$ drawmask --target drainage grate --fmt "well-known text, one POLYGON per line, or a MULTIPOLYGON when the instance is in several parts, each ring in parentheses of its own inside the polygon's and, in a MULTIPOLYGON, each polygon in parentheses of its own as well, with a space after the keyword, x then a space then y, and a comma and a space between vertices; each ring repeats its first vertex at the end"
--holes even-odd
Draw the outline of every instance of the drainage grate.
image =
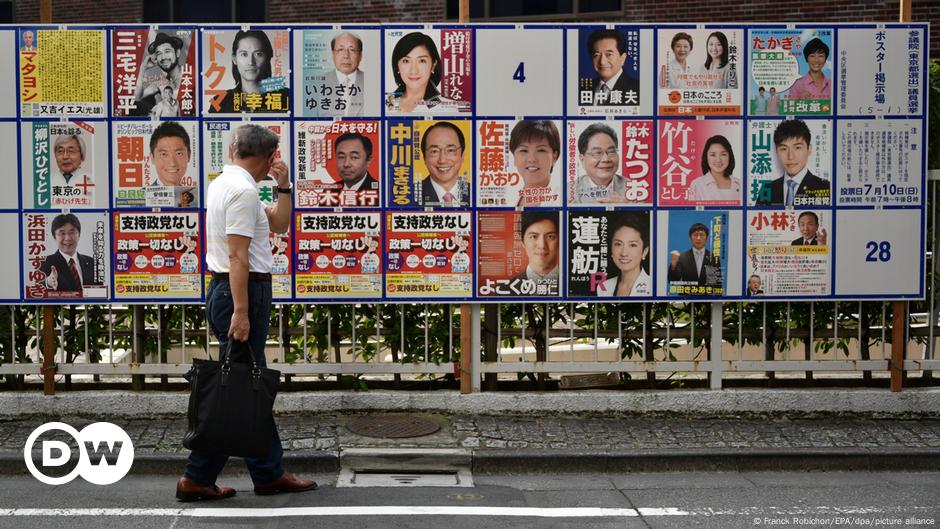
POLYGON ((440 430, 440 425, 435 421, 420 417, 408 415, 374 415, 355 418, 346 425, 347 429, 353 433, 364 436, 378 438, 403 438, 418 437, 432 434, 440 430))
POLYGON ((346 487, 473 487, 473 481, 470 472, 466 470, 443 472, 433 472, 421 471, 417 472, 399 471, 394 472, 384 471, 367 471, 343 469, 337 479, 336 486, 341 488, 346 487))

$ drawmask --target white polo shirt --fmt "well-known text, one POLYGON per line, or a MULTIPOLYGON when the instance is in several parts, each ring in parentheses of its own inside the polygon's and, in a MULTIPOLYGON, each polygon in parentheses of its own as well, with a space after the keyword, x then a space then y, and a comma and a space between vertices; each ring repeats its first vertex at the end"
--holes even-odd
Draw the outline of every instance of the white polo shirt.
POLYGON ((269 239, 270 226, 263 205, 260 200, 257 185, 250 173, 240 167, 233 165, 225 165, 221 174, 209 184, 207 196, 206 229, 207 250, 206 261, 209 270, 213 272, 230 272, 229 250, 227 235, 239 235, 251 238, 249 249, 249 272, 271 273, 273 265, 273 259, 269 239))

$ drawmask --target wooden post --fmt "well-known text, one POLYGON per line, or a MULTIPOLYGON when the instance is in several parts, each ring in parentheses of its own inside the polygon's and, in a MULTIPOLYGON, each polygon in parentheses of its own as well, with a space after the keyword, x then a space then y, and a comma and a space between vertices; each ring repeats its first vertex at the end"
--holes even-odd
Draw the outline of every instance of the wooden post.
MULTIPOLYGON (((905 301, 893 301, 892 306, 893 317, 892 330, 892 341, 890 366, 891 380, 890 387, 892 392, 901 392, 903 384, 903 364, 905 356, 906 342, 905 338, 907 321, 905 301)), ((912 0, 899 0, 899 22, 911 22, 912 0)))
MULTIPOLYGON (((468 394, 472 392, 472 355, 478 353, 472 350, 472 331, 471 304, 463 303, 460 307, 460 330, 461 347, 460 364, 460 388, 461 394, 468 394)), ((459 23, 465 23, 469 22, 469 0, 459 0, 459 15, 458 19, 459 23)))
MULTIPOLYGON (((55 340, 54 317, 55 306, 43 306, 43 323, 42 334, 43 366, 42 371, 44 382, 44 395, 55 395, 55 376, 56 372, 55 365, 55 340)), ((52 24, 52 0, 40 0, 40 23, 45 24, 52 24)))
POLYGON ((42 348, 43 354, 43 360, 42 367, 44 395, 55 395, 55 355, 56 351, 55 342, 54 315, 55 307, 47 305, 43 307, 43 324, 42 332, 43 344, 42 348))
POLYGON ((472 330, 471 305, 465 303, 460 305, 460 341, 461 345, 460 366, 460 390, 461 394, 468 394, 472 392, 472 355, 477 353, 472 349, 472 330))

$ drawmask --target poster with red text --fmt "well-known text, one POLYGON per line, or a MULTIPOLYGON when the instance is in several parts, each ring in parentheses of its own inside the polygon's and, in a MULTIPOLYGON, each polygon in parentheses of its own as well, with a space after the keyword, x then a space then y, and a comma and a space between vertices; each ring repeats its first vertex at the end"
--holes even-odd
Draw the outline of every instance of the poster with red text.
POLYGON ((115 295, 116 299, 146 299, 155 298, 200 299, 202 291, 201 287, 202 269, 199 213, 194 212, 162 213, 114 213, 115 295))
POLYGON ((742 120, 660 120, 658 136, 659 206, 742 206, 744 190, 742 180, 744 161, 742 120))
POLYGON ((476 121, 478 150, 477 171, 477 205, 483 207, 558 207, 562 205, 563 189, 563 164, 561 160, 563 131, 561 120, 525 120, 480 120, 476 121))
POLYGON ((204 30, 202 34, 202 109, 204 114, 225 115, 246 113, 261 114, 286 114, 290 112, 291 104, 289 49, 290 45, 289 30, 261 29, 225 29, 221 30, 204 30))
POLYGON ((556 211, 480 211, 478 215, 478 235, 477 296, 490 298, 511 297, 543 298, 559 296, 561 291, 561 213, 556 211))
POLYGON ((191 117, 196 115, 196 32, 192 30, 155 28, 157 29, 116 29, 111 32, 112 95, 113 113, 114 117, 133 116, 148 116, 155 119, 164 118, 191 117))
POLYGON ((378 251, 382 246, 381 213, 328 213, 297 213, 295 220, 297 298, 331 300, 339 298, 380 298, 382 294, 382 254, 378 251))
POLYGON ((619 120, 599 121, 569 120, 566 124, 568 206, 599 206, 653 205, 653 152, 655 128, 651 120, 619 120))
POLYGON ((191 121, 113 121, 112 126, 114 190, 114 207, 184 208, 201 206, 198 174, 198 123, 191 121))
POLYGON ((331 209, 336 208, 365 207, 376 208, 381 206, 381 123, 376 120, 362 121, 305 121, 295 122, 295 136, 296 140, 294 162, 296 207, 331 209))
POLYGON ((386 218, 386 295, 390 298, 451 298, 472 296, 472 214, 468 212, 389 212, 386 218))
POLYGON ((110 272, 110 227, 107 213, 48 213, 26 212, 22 218, 24 249, 23 282, 26 300, 54 300, 59 303, 78 302, 89 299, 103 300, 109 298, 110 272))

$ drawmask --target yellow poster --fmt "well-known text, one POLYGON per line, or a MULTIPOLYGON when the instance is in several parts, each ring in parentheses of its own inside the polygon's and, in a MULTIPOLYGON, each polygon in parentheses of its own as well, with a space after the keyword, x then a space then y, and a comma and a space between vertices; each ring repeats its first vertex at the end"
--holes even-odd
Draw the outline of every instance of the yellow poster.
POLYGON ((20 98, 23 116, 35 118, 69 116, 106 117, 105 90, 105 35, 103 30, 36 30, 24 29, 21 34, 24 41, 35 42, 35 45, 23 46, 20 51, 20 98))

